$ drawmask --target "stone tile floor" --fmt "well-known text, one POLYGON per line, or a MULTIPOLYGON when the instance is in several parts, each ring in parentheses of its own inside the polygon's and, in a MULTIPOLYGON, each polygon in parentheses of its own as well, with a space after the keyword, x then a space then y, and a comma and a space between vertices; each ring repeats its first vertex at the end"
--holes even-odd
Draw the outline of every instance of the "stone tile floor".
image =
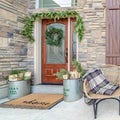
MULTIPOLYGON (((0 108, 0 120, 94 120, 93 113, 93 107, 84 103, 84 99, 82 97, 81 99, 73 102, 65 102, 63 101, 58 104, 49 110, 43 110, 27 109, 9 108, 0 108)), ((99 107, 98 108, 98 115, 96 120, 120 120, 120 117, 118 113, 118 102, 113 100, 106 100, 102 102, 101 102, 99 107)), ((5 98, 7 99, 0 100, 0 103, 7 101, 9 99, 5 98)))

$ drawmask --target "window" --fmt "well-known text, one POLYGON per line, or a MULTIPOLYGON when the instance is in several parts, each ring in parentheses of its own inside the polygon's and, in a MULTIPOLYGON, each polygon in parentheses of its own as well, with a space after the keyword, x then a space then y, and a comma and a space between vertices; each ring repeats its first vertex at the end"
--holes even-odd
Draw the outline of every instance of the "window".
POLYGON ((71 45, 72 49, 71 47, 72 53, 71 51, 72 55, 72 61, 76 59, 77 57, 76 58, 77 54, 76 56, 77 52, 76 54, 77 50, 77 43, 76 39, 77 41, 75 29, 75 24, 76 22, 71 21, 71 36, 72 40, 71 42, 72 44, 71 45))
POLYGON ((67 7, 76 6, 77 4, 77 0, 36 0, 36 4, 38 4, 35 6, 39 6, 36 8, 47 8, 60 7, 67 7))

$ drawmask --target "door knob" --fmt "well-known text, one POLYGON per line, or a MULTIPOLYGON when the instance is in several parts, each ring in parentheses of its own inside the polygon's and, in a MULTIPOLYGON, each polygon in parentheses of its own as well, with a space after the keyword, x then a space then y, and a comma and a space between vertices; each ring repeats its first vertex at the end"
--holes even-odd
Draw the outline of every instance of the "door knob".
POLYGON ((67 64, 68 62, 68 48, 66 48, 65 53, 65 60, 67 64))

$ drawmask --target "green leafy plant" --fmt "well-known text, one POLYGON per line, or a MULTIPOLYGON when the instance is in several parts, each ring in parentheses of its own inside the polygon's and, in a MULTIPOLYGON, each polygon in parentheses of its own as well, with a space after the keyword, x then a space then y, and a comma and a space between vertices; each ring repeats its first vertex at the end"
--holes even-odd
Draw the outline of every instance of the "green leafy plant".
POLYGON ((13 81, 22 80, 30 80, 31 78, 31 71, 30 73, 27 69, 23 69, 21 70, 11 70, 11 71, 7 78, 8 78, 9 81, 13 81))
POLYGON ((27 69, 24 69, 20 70, 12 70, 10 73, 10 75, 15 74, 23 73, 27 72, 27 69))
MULTIPOLYGON (((72 75, 71 74, 74 73, 74 72, 78 74, 80 74, 80 77, 82 77, 84 75, 85 72, 84 71, 81 65, 77 60, 75 60, 72 62, 74 69, 73 71, 71 71, 70 72, 62 68, 62 69, 61 68, 59 72, 56 73, 55 76, 57 76, 58 79, 63 80, 63 79, 70 79, 72 75), (66 77, 66 78, 63 78, 66 77), (66 76, 65 75, 66 75, 66 76)), ((78 76, 78 75, 77 76, 78 76)))
POLYGON ((73 62, 72 63, 76 71, 80 73, 81 75, 82 76, 83 76, 85 72, 84 71, 81 65, 77 60, 73 60, 73 62))
POLYGON ((63 69, 59 69, 61 70, 54 75, 57 76, 58 79, 63 80, 63 76, 65 75, 69 75, 68 76, 69 79, 71 75, 69 74, 71 73, 66 70, 62 68, 63 69))
POLYGON ((61 19, 59 18, 63 18, 63 19, 68 17, 75 18, 76 18, 76 20, 75 31, 77 32, 79 40, 80 41, 82 40, 84 32, 84 27, 82 17, 75 11, 68 10, 64 11, 53 11, 55 12, 51 11, 53 12, 37 13, 31 14, 28 16, 22 21, 25 25, 22 32, 21 33, 28 38, 28 39, 31 43, 34 42, 34 37, 33 39, 32 33, 34 25, 34 23, 36 20, 49 19, 54 19, 54 21, 61 19))

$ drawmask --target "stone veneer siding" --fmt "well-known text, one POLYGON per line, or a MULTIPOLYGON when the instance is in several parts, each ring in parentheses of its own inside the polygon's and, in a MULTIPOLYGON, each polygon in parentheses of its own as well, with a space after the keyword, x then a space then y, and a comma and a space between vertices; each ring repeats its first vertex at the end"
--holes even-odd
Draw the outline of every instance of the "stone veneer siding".
POLYGON ((83 20, 85 24, 85 32, 83 40, 79 45, 79 61, 87 68, 93 67, 97 66, 101 64, 105 64, 105 60, 106 44, 106 15, 105 0, 85 0, 87 1, 86 3, 82 2, 84 3, 80 2, 82 3, 80 4, 84 6, 82 7, 77 10, 83 18, 83 20))
POLYGON ((2 81, 4 80, 4 76, 6 76, 9 74, 10 70, 15 69, 19 69, 28 68, 33 69, 33 55, 30 50, 32 46, 33 49, 33 45, 29 45, 28 44, 27 40, 20 34, 20 31, 24 25, 21 21, 25 16, 26 12, 26 9, 29 2, 28 0, 1 0, 0 3, 1 8, 0 9, 0 85, 4 84, 6 82, 2 81))

